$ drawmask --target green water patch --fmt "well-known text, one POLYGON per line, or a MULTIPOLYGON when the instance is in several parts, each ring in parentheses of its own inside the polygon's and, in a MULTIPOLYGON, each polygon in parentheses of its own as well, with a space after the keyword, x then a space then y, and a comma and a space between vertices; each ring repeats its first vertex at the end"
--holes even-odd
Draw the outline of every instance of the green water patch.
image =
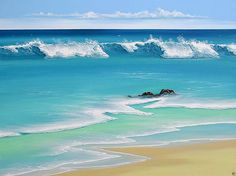
POLYGON ((59 145, 60 141, 67 140, 91 141, 96 138, 99 139, 109 139, 116 138, 116 136, 123 136, 132 135, 154 130, 162 130, 166 128, 171 127, 192 124, 203 123, 226 122, 236 121, 235 113, 236 115, 236 109, 217 110, 203 109, 172 108, 149 109, 143 108, 139 108, 139 110, 144 111, 152 114, 150 115, 120 114, 108 114, 115 119, 110 121, 81 128, 63 131, 49 133, 27 134, 19 136, 13 137, 4 138, 0 139, 0 153, 5 155, 10 154, 16 154, 27 149, 27 151, 32 150, 32 152, 35 152, 42 147, 48 146, 52 146, 56 143, 59 145))
POLYGON ((48 133, 22 134, 21 136, 2 138, 0 140, 0 160, 6 162, 6 161, 23 159, 36 158, 40 154, 51 152, 53 152, 57 146, 70 144, 74 142, 80 144, 89 144, 87 143, 95 144, 112 142, 117 143, 122 142, 123 137, 128 136, 142 135, 148 133, 156 133, 173 129, 176 127, 208 123, 214 123, 218 122, 220 123, 235 122, 236 120, 235 113, 236 115, 236 109, 215 110, 207 109, 170 108, 148 109, 142 107, 144 105, 135 105, 134 107, 139 110, 148 113, 152 113, 149 115, 125 114, 113 114, 107 113, 107 115, 111 116, 115 119, 113 120, 76 129, 48 133))

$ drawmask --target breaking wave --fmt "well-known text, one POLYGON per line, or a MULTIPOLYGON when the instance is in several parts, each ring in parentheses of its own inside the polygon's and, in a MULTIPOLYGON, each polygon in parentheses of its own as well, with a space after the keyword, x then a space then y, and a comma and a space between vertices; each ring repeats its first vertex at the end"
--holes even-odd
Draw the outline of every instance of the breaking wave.
POLYGON ((220 47, 228 49, 227 50, 227 51, 235 55, 236 55, 236 44, 231 44, 227 45, 223 44, 218 46, 220 46, 220 47))
POLYGON ((210 44, 207 42, 203 42, 195 40, 192 40, 188 41, 181 37, 179 37, 177 41, 171 41, 173 40, 165 41, 161 40, 163 39, 152 38, 152 37, 146 41, 142 42, 128 42, 120 43, 121 47, 128 52, 134 52, 140 48, 140 47, 153 45, 160 49, 161 51, 160 57, 161 56, 165 58, 194 58, 211 57, 215 58, 219 57, 219 56, 218 52, 214 49, 214 44, 210 44))
POLYGON ((146 55, 150 55, 170 59, 175 58, 177 59, 182 58, 186 59, 191 58, 218 58, 226 52, 227 54, 236 55, 236 44, 233 43, 229 44, 212 44, 206 41, 191 40, 187 40, 182 37, 178 37, 176 41, 171 39, 165 41, 159 38, 150 37, 150 38, 144 41, 130 41, 107 43, 100 43, 96 41, 89 40, 84 42, 75 42, 53 43, 46 43, 40 40, 34 40, 27 43, 11 45, 4 46, 0 46, 0 54, 30 54, 39 54, 43 55, 48 58, 63 57, 61 58, 76 57, 88 57, 103 58, 107 58, 111 55, 119 55, 125 53, 131 54, 146 55))
POLYGON ((44 55, 49 58, 60 57, 65 57, 63 58, 70 57, 78 56, 83 57, 98 57, 105 58, 109 57, 107 53, 104 52, 101 46, 97 42, 93 41, 88 41, 83 43, 73 42, 64 43, 48 44, 43 42, 39 40, 34 40, 24 44, 4 46, 0 47, 2 49, 8 50, 14 53, 18 53, 26 50, 35 53, 37 53, 37 49, 38 50, 44 55))

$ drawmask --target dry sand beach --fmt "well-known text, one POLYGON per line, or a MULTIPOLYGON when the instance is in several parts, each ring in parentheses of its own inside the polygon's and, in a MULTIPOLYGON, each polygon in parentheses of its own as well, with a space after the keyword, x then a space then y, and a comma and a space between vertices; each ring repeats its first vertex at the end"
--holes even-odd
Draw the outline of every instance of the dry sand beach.
POLYGON ((185 144, 180 146, 160 147, 142 147, 122 148, 110 149, 113 151, 145 156, 149 157, 151 159, 142 162, 114 167, 101 168, 82 170, 61 174, 61 176, 153 176, 157 175, 164 176, 232 176, 236 175, 236 140, 230 140, 228 141, 219 141, 206 143, 196 144, 185 144))

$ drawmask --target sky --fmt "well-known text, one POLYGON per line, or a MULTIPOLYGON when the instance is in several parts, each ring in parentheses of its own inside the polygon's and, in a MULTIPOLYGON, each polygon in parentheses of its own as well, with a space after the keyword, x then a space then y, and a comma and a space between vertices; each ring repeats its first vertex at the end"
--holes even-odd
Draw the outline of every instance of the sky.
POLYGON ((105 28, 128 29, 194 29, 215 28, 236 29, 236 0, 0 0, 0 29, 70 29, 74 28, 79 29, 90 28, 94 29, 105 28))

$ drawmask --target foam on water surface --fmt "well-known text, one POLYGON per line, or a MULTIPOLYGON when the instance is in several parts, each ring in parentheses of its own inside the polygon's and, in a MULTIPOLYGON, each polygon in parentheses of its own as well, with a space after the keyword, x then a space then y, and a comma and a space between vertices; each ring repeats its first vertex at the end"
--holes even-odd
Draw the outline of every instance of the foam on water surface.
POLYGON ((182 107, 187 108, 212 109, 231 109, 236 108, 236 101, 234 100, 218 100, 200 99, 190 99, 184 98, 180 96, 175 96, 177 97, 167 98, 163 98, 156 102, 147 106, 144 107, 149 108, 154 108, 173 107, 177 107, 175 108, 182 107))
POLYGON ((15 53, 17 53, 22 49, 33 51, 34 47, 38 48, 45 56, 49 58, 60 57, 65 57, 63 58, 69 57, 73 57, 77 56, 84 57, 98 57, 105 58, 109 57, 109 55, 103 51, 102 47, 95 41, 88 41, 83 43, 75 42, 62 43, 48 44, 40 40, 34 40, 27 43, 14 45, 4 46, 0 47, 1 48, 9 50, 15 53))

